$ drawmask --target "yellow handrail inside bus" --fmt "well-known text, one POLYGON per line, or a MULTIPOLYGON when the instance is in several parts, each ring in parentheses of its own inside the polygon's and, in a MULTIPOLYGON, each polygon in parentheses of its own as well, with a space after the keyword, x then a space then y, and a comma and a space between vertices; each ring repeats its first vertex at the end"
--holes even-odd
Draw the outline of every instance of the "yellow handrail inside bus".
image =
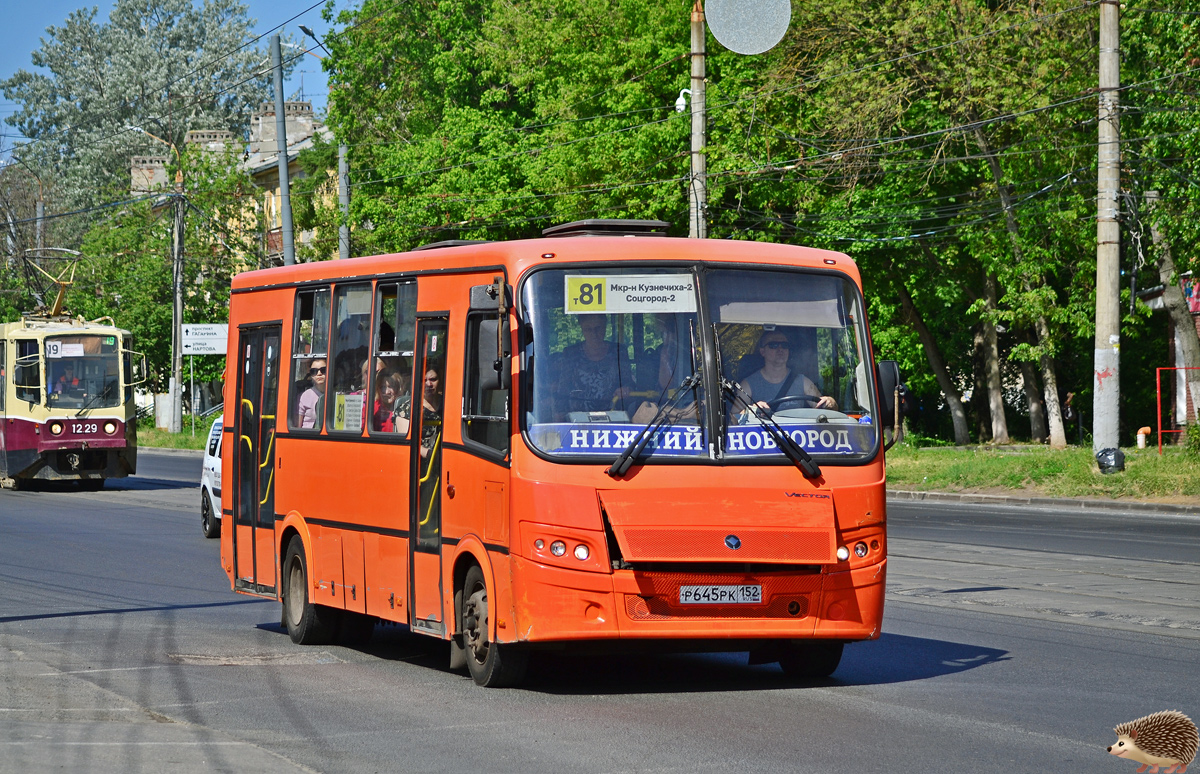
MULTIPOLYGON (((427 482, 432 474, 433 464, 438 452, 440 444, 441 435, 440 429, 430 450, 429 461, 426 472, 419 480, 419 484, 423 484, 427 482)), ((418 522, 418 526, 425 526, 430 520, 437 492, 430 496, 428 507, 425 514, 418 522)))
POLYGON ((265 504, 270 496, 271 490, 273 483, 274 468, 272 468, 270 474, 267 484, 264 490, 264 497, 259 502, 260 507, 265 504))
POLYGON ((259 466, 260 469, 264 468, 272 461, 271 452, 275 435, 274 429, 271 429, 267 447, 264 453, 262 461, 259 466))

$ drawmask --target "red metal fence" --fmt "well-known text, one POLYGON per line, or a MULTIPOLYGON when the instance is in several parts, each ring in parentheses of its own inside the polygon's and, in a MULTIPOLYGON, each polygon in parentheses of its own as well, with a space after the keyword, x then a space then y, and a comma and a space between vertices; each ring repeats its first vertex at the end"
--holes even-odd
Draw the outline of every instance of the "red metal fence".
MULTIPOLYGON (((1200 368, 1168 367, 1158 367, 1156 372, 1157 417, 1158 425, 1158 449, 1160 456, 1162 452, 1162 441, 1164 433, 1183 433, 1185 429, 1172 429, 1164 430, 1162 426, 1162 393, 1161 376, 1163 371, 1200 371, 1200 368)), ((1200 412, 1200 406, 1194 406, 1185 415, 1185 419, 1194 418, 1197 412, 1200 412)), ((1186 397, 1185 406, 1189 402, 1190 392, 1185 378, 1184 388, 1186 397)))

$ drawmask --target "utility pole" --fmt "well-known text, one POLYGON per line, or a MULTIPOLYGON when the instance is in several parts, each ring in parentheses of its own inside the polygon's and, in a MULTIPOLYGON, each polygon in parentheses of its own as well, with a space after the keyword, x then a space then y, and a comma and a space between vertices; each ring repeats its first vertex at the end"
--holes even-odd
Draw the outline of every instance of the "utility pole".
POLYGON ((338 172, 339 202, 341 214, 341 223, 339 227, 339 258, 346 259, 350 257, 349 209, 349 195, 348 162, 347 158, 348 148, 346 144, 339 144, 338 155, 338 172))
POLYGON ((44 236, 45 228, 44 219, 45 215, 44 208, 44 202, 41 189, 41 182, 39 178, 39 197, 36 203, 36 246, 39 251, 44 250, 44 236))
POLYGON ((172 325, 172 367, 169 388, 170 396, 170 409, 169 432, 182 433, 182 330, 183 302, 184 216, 186 208, 186 201, 183 191, 183 177, 181 169, 176 172, 174 202, 174 219, 172 231, 172 268, 173 290, 172 325))
POLYGON ((282 62, 280 37, 277 33, 271 37, 271 52, 275 98, 277 144, 278 150, 278 172, 281 196, 280 200, 281 232, 285 265, 293 265, 295 261, 292 216, 290 204, 290 195, 285 108, 283 90, 282 62))
POLYGON ((706 134, 705 90, 705 16, 701 0, 696 0, 691 15, 691 172, 689 184, 689 238, 707 238, 706 213, 706 158, 705 154, 706 134))
POLYGON ((1119 143, 1119 0, 1100 0, 1099 73, 1099 108, 1097 256, 1094 371, 1093 452, 1118 447, 1119 435, 1120 287, 1118 197, 1120 174, 1119 143))

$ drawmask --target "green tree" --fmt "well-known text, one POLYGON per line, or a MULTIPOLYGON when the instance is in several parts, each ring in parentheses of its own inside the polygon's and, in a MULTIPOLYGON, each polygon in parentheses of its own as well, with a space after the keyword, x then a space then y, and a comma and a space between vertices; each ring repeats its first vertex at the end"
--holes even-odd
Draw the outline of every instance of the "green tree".
POLYGON ((262 67, 267 58, 266 45, 247 45, 255 21, 247 17, 247 7, 236 0, 206 0, 199 6, 191 0, 117 0, 104 23, 97 22, 96 8, 76 10, 62 25, 49 27, 40 48, 33 53, 32 64, 46 72, 21 70, 0 83, 0 91, 20 108, 5 120, 33 141, 17 148, 24 159, 59 172, 63 202, 75 208, 110 200, 128 189, 129 158, 134 155, 167 155, 165 146, 127 127, 138 126, 180 148, 187 129, 228 129, 242 137, 252 112, 270 93, 269 72, 262 67))
MULTIPOLYGON (((250 180, 237 166, 237 153, 232 147, 220 154, 192 148, 181 158, 185 184, 184 194, 165 193, 159 197, 127 206, 89 229, 83 241, 84 265, 68 298, 70 310, 90 318, 109 316, 134 334, 136 347, 147 355, 152 389, 164 390, 170 374, 172 304, 171 237, 175 206, 181 197, 185 205, 184 323, 221 323, 227 321, 231 278, 238 270, 257 268, 262 256, 253 236, 261 232, 261 216, 250 180)), ((219 379, 224 371, 223 358, 201 357, 194 364, 197 382, 219 379)))

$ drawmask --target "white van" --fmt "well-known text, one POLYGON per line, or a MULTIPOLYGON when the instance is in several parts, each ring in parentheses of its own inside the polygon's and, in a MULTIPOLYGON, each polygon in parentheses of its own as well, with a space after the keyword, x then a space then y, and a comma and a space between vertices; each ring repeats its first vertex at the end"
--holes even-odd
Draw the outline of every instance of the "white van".
POLYGON ((223 428, 223 419, 218 418, 211 428, 206 447, 201 477, 202 502, 201 507, 201 524, 203 533, 206 538, 217 538, 220 534, 222 508, 221 485, 221 443, 223 428))

